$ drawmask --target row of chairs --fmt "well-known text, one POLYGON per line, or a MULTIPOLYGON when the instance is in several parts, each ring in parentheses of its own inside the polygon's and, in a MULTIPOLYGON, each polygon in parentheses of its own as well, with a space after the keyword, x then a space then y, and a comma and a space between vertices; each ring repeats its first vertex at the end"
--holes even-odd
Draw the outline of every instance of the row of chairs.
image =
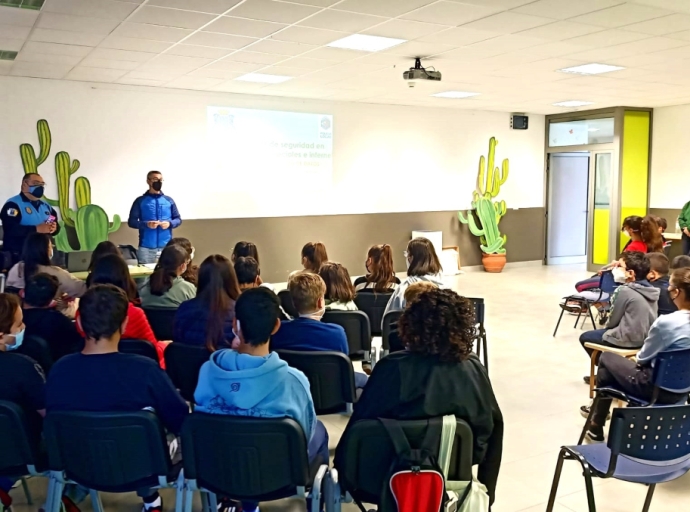
MULTIPOLYGON (((157 417, 152 412, 110 413, 61 412, 47 414, 44 425, 46 452, 27 437, 24 413, 16 404, 0 401, 0 476, 17 478, 29 475, 49 477, 49 482, 46 512, 58 512, 65 484, 76 483, 89 488, 94 511, 102 512, 103 508, 98 492, 120 493, 159 488, 174 488, 176 492, 175 511, 191 512, 193 492, 200 492, 203 511, 215 511, 218 495, 246 501, 269 501, 296 496, 308 498, 310 512, 322 511, 321 504, 330 512, 339 511, 341 502, 356 500, 377 504, 381 486, 395 455, 394 447, 381 423, 374 420, 357 422, 341 441, 347 454, 340 476, 337 470, 328 468, 328 461, 308 460, 306 439, 299 425, 291 419, 250 418, 193 413, 186 420, 181 433, 182 463, 174 464, 170 457, 165 433, 157 417)), ((472 428, 458 419, 449 475, 452 480, 472 480, 472 428)), ((418 448, 430 423, 441 419, 400 421, 401 425, 413 448, 418 448)))

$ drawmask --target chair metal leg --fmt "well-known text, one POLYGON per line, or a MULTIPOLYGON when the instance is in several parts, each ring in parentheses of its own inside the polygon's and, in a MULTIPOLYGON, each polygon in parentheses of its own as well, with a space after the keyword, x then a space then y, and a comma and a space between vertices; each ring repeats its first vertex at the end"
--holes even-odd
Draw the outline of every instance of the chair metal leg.
POLYGON ((175 487, 176 492, 175 497, 175 512, 183 512, 185 495, 186 485, 184 477, 184 469, 182 469, 178 477, 175 487))
POLYGON ((646 497, 643 509, 643 512, 648 512, 650 507, 653 496, 655 490, 656 484, 651 484, 649 487, 646 497))
POLYGON ((193 492, 191 489, 187 488, 185 491, 184 504, 184 512, 192 512, 193 492))
POLYGON ((585 480, 586 490, 587 495, 588 505, 589 512, 596 512, 596 507, 594 495, 593 491, 593 487, 591 474, 588 463, 583 468, 583 472, 585 480))
POLYGON ((209 493, 201 491, 203 492, 200 493, 202 508, 202 512, 211 512, 211 510, 209 504, 209 493))
POLYGON ((488 375, 489 371, 488 348, 488 342, 485 330, 482 335, 483 350, 484 356, 484 365, 488 375))
POLYGON ((580 310, 578 313, 574 327, 575 328, 577 328, 578 324, 582 314, 582 307, 581 305, 580 310))
POLYGON ((591 357, 590 366, 590 385, 589 398, 592 399, 594 398, 594 391, 596 384, 596 375, 595 371, 597 358, 599 351, 593 350, 591 357))
POLYGON ((64 489, 64 483, 57 478, 53 475, 51 475, 49 481, 49 486, 48 497, 49 499, 46 503, 46 512, 60 512, 61 504, 61 500, 64 489))
MULTIPOLYGON (((597 330, 595 329, 597 328, 596 325, 595 321, 591 308, 592 308, 591 304, 588 308, 588 311, 590 319, 592 323, 593 329, 597 330)), ((584 324, 586 322, 583 322, 583 326, 584 324)))
POLYGON ((212 512, 213 512, 217 511, 218 507, 217 498, 216 494, 214 493, 209 492, 208 495, 209 508, 210 508, 212 512))
POLYGON ((562 449, 559 454, 556 468, 552 484, 552 486, 547 507, 546 512, 552 512, 554 506, 563 466, 565 460, 566 452, 562 449))
POLYGON ((21 478, 21 482, 22 488, 26 498, 28 506, 29 505, 33 505, 33 502, 30 490, 29 490, 26 478, 21 478))
POLYGON ((577 444, 580 445, 583 443, 587 431, 591 425, 593 416, 597 406, 600 399, 600 397, 598 394, 594 399, 594 400, 590 406, 590 411, 582 430, 577 444))
POLYGON ((555 337, 565 311, 566 310, 562 309, 556 326, 553 335, 553 337, 555 337))
POLYGON ((96 512, 104 512, 104 511, 100 496, 97 490, 91 489, 90 488, 89 492, 92 504, 93 511, 96 512))

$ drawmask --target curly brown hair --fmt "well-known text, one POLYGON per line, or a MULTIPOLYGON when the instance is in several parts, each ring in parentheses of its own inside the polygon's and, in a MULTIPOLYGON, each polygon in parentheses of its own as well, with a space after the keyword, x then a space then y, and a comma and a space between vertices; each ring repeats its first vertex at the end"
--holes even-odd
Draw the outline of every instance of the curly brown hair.
POLYGON ((438 355, 441 362, 461 362, 467 359, 472 352, 476 335, 475 314, 473 305, 469 300, 450 290, 437 289, 422 293, 404 312, 398 322, 398 330, 403 343, 409 351, 427 355, 438 355))

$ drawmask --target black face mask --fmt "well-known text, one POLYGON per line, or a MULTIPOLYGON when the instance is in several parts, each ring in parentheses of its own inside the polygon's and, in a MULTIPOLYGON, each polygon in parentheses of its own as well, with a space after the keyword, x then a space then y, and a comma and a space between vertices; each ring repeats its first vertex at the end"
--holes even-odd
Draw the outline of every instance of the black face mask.
POLYGON ((44 194, 44 187, 42 186, 32 186, 30 187, 29 188, 29 193, 35 197, 38 198, 42 198, 44 194))
POLYGON ((152 186, 153 190, 157 191, 157 192, 161 191, 162 187, 162 182, 158 181, 154 182, 153 182, 151 186, 152 186))

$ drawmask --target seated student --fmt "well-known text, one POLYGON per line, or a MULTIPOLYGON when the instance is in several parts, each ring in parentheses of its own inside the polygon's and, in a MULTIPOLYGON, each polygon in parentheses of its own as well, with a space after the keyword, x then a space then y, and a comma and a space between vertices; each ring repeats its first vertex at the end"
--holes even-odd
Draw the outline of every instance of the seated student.
POLYGON ((395 290, 400 283, 400 279, 396 277, 394 269, 391 246, 387 244, 375 245, 370 247, 365 264, 367 275, 357 278, 354 283, 355 291, 359 293, 363 291, 379 293, 389 293, 395 290))
POLYGON ((313 273, 318 273, 322 264, 328 261, 328 257, 325 245, 321 242, 309 242, 303 246, 301 253, 302 259, 302 265, 305 271, 306 270, 313 273))
MULTIPOLYGON (((280 330, 274 334, 271 340, 271 350, 283 349, 301 351, 334 351, 349 354, 349 348, 347 339, 344 329, 339 325, 320 322, 326 310, 325 303, 326 286, 322 278, 317 274, 305 271, 292 274, 288 282, 288 288, 299 317, 293 320, 282 321, 280 330)), ((367 378, 366 374, 355 373, 356 388, 362 388, 366 384, 367 378)))
MULTIPOLYGON (((421 281, 410 285, 405 292, 404 297, 406 304, 406 309, 424 293, 433 290, 438 289, 438 286, 433 283, 426 281, 421 281)), ((400 337, 397 327, 396 327, 391 330, 389 337, 389 352, 391 353, 405 350, 405 348, 400 337)))
POLYGON ((59 285, 58 279, 49 274, 37 273, 27 280, 24 296, 23 314, 27 337, 37 337, 43 339, 48 345, 52 359, 56 361, 66 355, 80 351, 84 345, 84 341, 72 321, 55 309, 55 300, 59 285))
POLYGON ((192 245, 189 239, 182 237, 175 237, 168 242, 167 246, 173 245, 177 245, 181 247, 186 251, 188 256, 186 269, 184 273, 179 276, 196 287, 198 282, 198 266, 193 264, 195 249, 192 245))
MULTIPOLYGON (((257 265, 260 265, 260 261, 257 247, 254 243, 246 241, 241 241, 236 243, 233 249, 231 257, 231 262, 234 264, 239 258, 244 257, 250 257, 254 259, 257 263, 257 265)), ((272 290, 272 285, 264 284, 260 276, 260 268, 259 271, 259 285, 263 285, 272 290)))
MULTIPOLYGON (((174 434, 179 434, 183 421, 189 412, 189 408, 164 371, 150 359, 142 356, 118 352, 118 345, 126 331, 131 305, 125 292, 116 286, 94 284, 81 299, 78 322, 86 337, 85 347, 81 353, 65 356, 55 365, 48 378, 46 397, 46 406, 48 413, 62 411, 109 412, 133 412, 149 408, 154 410, 165 427, 174 434)), ((163 512, 162 501, 156 490, 137 492, 144 500, 144 512, 163 512)))
MULTIPOLYGON (((346 439, 350 428, 360 420, 385 418, 401 420, 431 418, 452 414, 468 423, 474 433, 473 464, 479 464, 478 479, 487 487, 490 498, 493 503, 501 461, 503 440, 503 418, 486 371, 472 351, 475 336, 474 315, 471 303, 450 290, 435 289, 422 294, 405 310, 399 321, 399 332, 407 350, 389 355, 378 362, 362 395, 354 407, 354 412, 341 439, 346 439)), ((342 468, 346 455, 342 440, 336 449, 335 468, 342 468)))
POLYGON ((326 310, 356 311, 358 308, 354 302, 355 294, 355 290, 349 274, 347 270, 342 264, 333 262, 325 262, 318 271, 326 286, 325 299, 325 304, 326 310))
POLYGON ((106 240, 99 243, 96 247, 92 253, 88 269, 88 275, 86 281, 87 287, 90 286, 91 274, 95 265, 96 261, 97 261, 104 256, 110 254, 122 256, 121 252, 117 245, 112 242, 106 240))
POLYGON ((672 260, 670 270, 674 270, 682 268, 690 268, 690 256, 686 255, 678 255, 672 260))
MULTIPOLYGON (((639 398, 651 400, 654 392, 654 386, 652 382, 652 369, 659 352, 690 349, 690 268, 676 269, 671 276, 669 290, 672 299, 678 310, 667 315, 661 316, 654 322, 645 341, 636 357, 637 363, 613 353, 605 353, 601 355, 597 377, 597 386, 602 387, 613 387, 639 398)), ((592 419, 592 425, 587 433, 588 438, 595 441, 604 441, 603 428, 613 400, 608 398, 599 400, 592 419)), ((658 404, 674 404, 687 398, 687 394, 683 395, 660 390, 658 400, 658 404)))
POLYGON ((152 274, 140 290, 140 295, 142 307, 156 307, 177 308, 184 302, 196 296, 196 287, 182 278, 182 274, 187 270, 188 262, 188 253, 183 247, 174 244, 166 246, 163 250, 152 274))
POLYGON ((403 310, 406 304, 404 296, 407 287, 414 283, 425 281, 430 282, 441 288, 445 287, 442 274, 442 267, 432 243, 427 238, 419 237, 409 241, 405 255, 408 266, 407 273, 408 277, 399 285, 390 298, 385 310, 385 313, 396 310, 403 310))
POLYGON ((234 262, 234 268, 237 278, 240 290, 243 291, 261 286, 260 271, 258 262, 252 257, 239 257, 234 262))
POLYGON ((235 336, 232 329, 235 303, 240 295, 240 291, 234 269, 229 259, 221 255, 212 255, 205 259, 199 269, 199 283, 196 298, 182 303, 176 314, 173 326, 173 342, 206 347, 211 352, 223 348, 229 348, 233 342, 235 336))
MULTIPOLYGON (((236 303, 234 325, 240 343, 236 350, 225 349, 214 352, 209 361, 202 366, 195 394, 196 410, 200 412, 225 415, 250 416, 265 418, 292 418, 301 426, 308 444, 308 451, 310 462, 318 456, 323 463, 328 464, 329 459, 327 430, 316 417, 308 380, 302 372, 290 367, 275 352, 269 353, 269 340, 281 326, 279 318, 279 300, 273 291, 261 287, 243 291, 236 303)), ((242 509, 247 512, 258 510, 258 504, 245 502, 242 509)))
POLYGON ((659 233, 660 233, 664 248, 671 245, 667 240, 664 235, 666 230, 668 226, 667 221, 665 218, 657 216, 652 216, 658 226, 659 233))
POLYGON ((651 285, 659 290, 660 294, 658 302, 658 316, 665 315, 678 310, 670 298, 668 290, 669 284, 669 261, 665 254, 661 253, 648 253, 646 256, 650 264, 650 271, 647 278, 651 285))
MULTIPOLYGON (((605 328, 584 332, 580 337, 580 341, 583 345, 588 342, 619 348, 637 348, 641 346, 657 316, 659 290, 651 285, 646 279, 650 271, 650 264, 644 253, 636 252, 624 252, 619 259, 619 265, 612 270, 615 282, 619 284, 611 299, 611 311, 605 328)), ((590 349, 584 348, 590 356, 594 352, 590 349)), ((589 376, 584 379, 589 382, 589 376)))

